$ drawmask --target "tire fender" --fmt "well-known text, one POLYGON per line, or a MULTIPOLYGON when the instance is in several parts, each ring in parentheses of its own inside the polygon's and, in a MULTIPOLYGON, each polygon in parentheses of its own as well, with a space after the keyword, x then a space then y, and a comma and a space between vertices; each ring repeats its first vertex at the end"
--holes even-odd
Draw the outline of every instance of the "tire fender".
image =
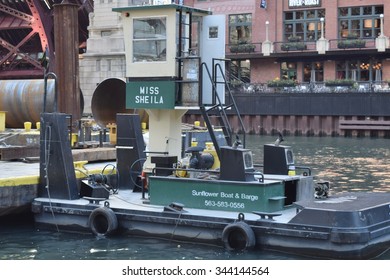
POLYGON ((222 241, 225 248, 232 251, 240 251, 252 249, 256 244, 256 238, 254 232, 250 226, 246 223, 242 221, 229 224, 223 229, 222 235, 222 241))
POLYGON ((88 223, 91 230, 93 234, 97 236, 104 237, 109 235, 115 231, 118 227, 118 221, 116 215, 112 209, 107 207, 100 207, 93 210, 89 217, 88 223))

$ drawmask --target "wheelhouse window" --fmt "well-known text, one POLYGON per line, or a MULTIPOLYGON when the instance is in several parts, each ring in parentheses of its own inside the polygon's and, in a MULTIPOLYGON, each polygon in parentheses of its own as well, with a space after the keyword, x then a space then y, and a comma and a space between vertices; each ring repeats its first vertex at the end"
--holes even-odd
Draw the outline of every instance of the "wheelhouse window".
POLYGON ((133 62, 147 62, 162 61, 166 61, 166 47, 167 43, 166 32, 166 17, 157 17, 155 18, 141 18, 133 20, 133 62))
POLYGON ((296 11, 290 11, 284 13, 284 40, 286 41, 290 38, 299 37, 303 41, 315 41, 319 39, 321 35, 321 26, 320 19, 325 17, 325 9, 310 9, 312 10, 296 11))
POLYGON ((231 44, 250 43, 252 40, 252 14, 237 14, 235 15, 229 15, 229 43, 231 44))
POLYGON ((353 36, 363 38, 374 38, 380 35, 380 14, 383 14, 384 10, 383 6, 364 6, 362 7, 347 7, 339 8, 338 12, 339 18, 339 38, 345 38, 353 36))

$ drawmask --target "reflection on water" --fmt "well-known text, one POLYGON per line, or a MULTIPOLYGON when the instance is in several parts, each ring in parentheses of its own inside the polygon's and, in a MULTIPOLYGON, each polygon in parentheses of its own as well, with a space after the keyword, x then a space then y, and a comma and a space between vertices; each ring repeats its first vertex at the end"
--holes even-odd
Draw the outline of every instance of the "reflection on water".
MULTIPOLYGON (((38 231, 34 230, 31 217, 22 220, 18 217, 5 221, 0 218, 0 260, 11 259, 78 259, 83 260, 116 259, 123 260, 127 259, 172 260, 206 260, 265 259, 269 260, 304 259, 303 257, 290 255, 274 252, 247 252, 239 254, 228 252, 221 248, 135 237, 114 237, 98 239, 90 235, 85 235, 38 231)), ((371 191, 390 192, 390 139, 377 139, 297 137, 285 137, 284 145, 292 146, 294 151, 296 165, 303 165, 312 167, 312 174, 319 179, 330 180, 333 192, 344 191, 371 191)), ((276 137, 253 136, 249 135, 247 139, 247 148, 252 148, 257 164, 262 162, 262 150, 263 144, 275 142, 276 137)), ((380 259, 390 259, 390 252, 386 252, 380 259)))
POLYGON ((34 230, 31 218, 21 221, 0 219, 0 223, 8 222, 8 227, 0 227, 0 260, 210 260, 234 260, 238 259, 242 260, 259 259, 278 260, 297 259, 297 256, 288 255, 280 253, 268 252, 251 252, 237 253, 229 252, 219 247, 210 246, 149 238, 113 236, 109 238, 97 238, 89 234, 81 234, 60 232, 38 231, 34 230))
MULTIPOLYGON (((316 178, 326 180, 331 182, 331 187, 334 192, 349 191, 365 191, 386 192, 390 192, 390 139, 350 138, 310 137, 285 137, 285 141, 281 143, 292 147, 294 152, 296 165, 303 165, 311 167, 312 173, 316 178)), ((266 136, 255 136, 249 135, 247 138, 247 147, 253 150, 260 164, 262 160, 262 145, 268 143, 273 143, 276 137, 266 136)))
MULTIPOLYGON (((6 227, 0 228, 0 261, 3 260, 298 260, 314 259, 302 256, 292 255, 277 252, 263 251, 252 251, 240 253, 229 252, 219 247, 210 246, 163 240, 148 238, 134 237, 121 237, 115 236, 108 238, 103 238, 99 239, 89 234, 77 234, 73 233, 38 231, 34 230, 32 222, 27 222, 23 224, 12 222, 6 227)), ((390 260, 390 252, 387 252, 377 259, 390 260)), ((3 218, 0 222, 3 223, 3 218)))

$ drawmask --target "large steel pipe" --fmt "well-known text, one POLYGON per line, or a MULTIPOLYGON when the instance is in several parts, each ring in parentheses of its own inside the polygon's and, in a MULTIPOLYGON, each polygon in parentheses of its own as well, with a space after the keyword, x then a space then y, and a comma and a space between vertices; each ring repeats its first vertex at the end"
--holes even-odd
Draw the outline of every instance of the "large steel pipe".
MULTIPOLYGON (((11 128, 22 128, 25 121, 36 123, 40 120, 40 114, 43 110, 44 92, 44 80, 2 80, 0 83, 0 111, 6 111, 6 127, 11 128)), ((55 85, 54 80, 47 80, 47 111, 51 113, 54 109, 55 85)))
POLYGON ((91 109, 94 119, 100 126, 104 127, 109 124, 113 124, 116 123, 116 115, 119 113, 126 113, 131 114, 138 113, 142 122, 148 122, 148 115, 145 110, 141 109, 126 109, 126 84, 125 79, 115 78, 109 78, 104 80, 98 85, 93 94, 91 104, 91 109))
MULTIPOLYGON (((44 80, 0 80, 0 111, 6 111, 6 128, 23 128, 24 122, 28 121, 34 123, 40 121, 40 115, 43 110, 44 96, 45 89, 44 88, 44 80)), ((52 79, 48 79, 47 83, 46 112, 54 112, 55 86, 55 81, 52 79)), ((82 95, 80 91, 80 104, 78 104, 83 112, 84 105, 82 95)))

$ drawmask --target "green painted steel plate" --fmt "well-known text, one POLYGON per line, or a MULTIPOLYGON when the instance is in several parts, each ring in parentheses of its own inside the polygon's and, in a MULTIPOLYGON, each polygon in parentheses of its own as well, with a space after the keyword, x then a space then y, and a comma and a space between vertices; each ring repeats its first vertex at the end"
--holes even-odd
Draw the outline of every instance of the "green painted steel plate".
POLYGON ((126 108, 129 109, 137 108, 154 109, 174 109, 175 103, 175 81, 163 81, 159 80, 157 81, 131 81, 126 84, 126 108))
POLYGON ((207 209, 227 211, 232 211, 249 212, 254 211, 273 212, 282 210, 284 205, 284 185, 282 181, 273 181, 269 183, 251 182, 238 182, 215 180, 203 180, 187 178, 166 177, 158 176, 149 176, 149 186, 150 200, 151 204, 164 205, 168 205, 174 202, 181 203, 186 207, 202 209, 207 209))

